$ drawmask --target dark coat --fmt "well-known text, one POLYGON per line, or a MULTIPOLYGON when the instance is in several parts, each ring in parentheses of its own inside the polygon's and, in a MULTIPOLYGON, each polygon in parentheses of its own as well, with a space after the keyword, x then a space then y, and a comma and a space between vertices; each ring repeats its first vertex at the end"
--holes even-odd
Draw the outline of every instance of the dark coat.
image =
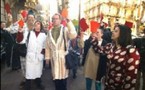
POLYGON ((84 46, 84 51, 83 55, 82 64, 84 66, 86 58, 86 56, 90 47, 91 47, 91 37, 85 41, 84 46))
MULTIPOLYGON (((103 76, 105 76, 106 72, 106 68, 107 64, 106 66, 107 62, 107 58, 105 54, 100 54, 99 65, 98 64, 97 76, 96 80, 99 81, 100 81, 103 76)), ((105 46, 107 43, 106 39, 105 41, 104 39, 101 45, 101 46, 105 46)))
MULTIPOLYGON (((2 47, 4 48, 0 50, 4 50, 5 53, 6 51, 5 56, 7 56, 2 58, 5 58, 7 66, 10 66, 10 64, 12 56, 12 48, 14 44, 14 41, 12 36, 8 31, 1 29, 0 34, 1 32, 1 47, 2 47)), ((1 54, 2 54, 2 53, 1 52, 1 54)))
POLYGON ((70 40, 69 47, 69 53, 72 53, 74 61, 73 59, 74 62, 74 64, 73 68, 76 69, 79 63, 80 49, 78 45, 78 40, 76 39, 74 40, 70 40))
POLYGON ((108 29, 104 29, 103 32, 103 37, 102 38, 108 42, 106 43, 111 43, 112 41, 111 36, 112 34, 110 30, 108 29))
POLYGON ((134 44, 137 48, 139 52, 140 56, 140 61, 139 70, 142 70, 140 71, 145 72, 145 38, 135 38, 133 41, 134 44))
POLYGON ((8 67, 11 66, 12 66, 12 69, 15 70, 20 68, 20 58, 17 52, 17 46, 18 46, 16 42, 16 35, 17 33, 12 34, 5 30, 1 29, 0 33, 1 31, 1 38, 2 42, 5 47, 6 55, 6 63, 8 67))

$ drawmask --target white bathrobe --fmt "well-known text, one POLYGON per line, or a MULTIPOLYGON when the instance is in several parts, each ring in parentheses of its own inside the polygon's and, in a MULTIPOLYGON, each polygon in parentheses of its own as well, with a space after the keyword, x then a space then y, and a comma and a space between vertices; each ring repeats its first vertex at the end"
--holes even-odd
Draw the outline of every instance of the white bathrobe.
POLYGON ((45 33, 40 32, 38 36, 36 38, 36 35, 34 31, 30 31, 29 41, 27 47, 26 63, 26 79, 33 79, 40 78, 42 74, 43 64, 44 56, 45 55, 41 54, 42 49, 44 49, 45 45, 46 37, 45 33))
MULTIPOLYGON (((66 69, 65 64, 65 58, 66 52, 64 48, 64 44, 63 31, 63 27, 61 24, 60 34, 56 42, 55 41, 52 36, 51 31, 50 29, 48 33, 49 34, 47 34, 45 54, 45 59, 47 60, 51 60, 52 73, 53 79, 53 80, 60 79, 64 79, 68 77, 68 69, 66 69)), ((69 39, 73 39, 75 38, 77 34, 75 29, 72 23, 73 22, 69 22, 68 24, 68 28, 66 27, 64 28, 64 32, 66 43, 67 47, 68 45, 68 41, 69 39)))

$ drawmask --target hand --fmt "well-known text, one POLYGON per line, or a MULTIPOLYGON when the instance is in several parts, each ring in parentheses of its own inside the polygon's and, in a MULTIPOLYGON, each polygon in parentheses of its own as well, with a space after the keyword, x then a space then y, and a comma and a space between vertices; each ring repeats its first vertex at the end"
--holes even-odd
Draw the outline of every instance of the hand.
POLYGON ((67 23, 71 20, 67 18, 67 20, 66 18, 67 23))
POLYGON ((46 64, 50 65, 49 64, 50 59, 46 59, 46 64))
POLYGON ((97 39, 95 37, 92 37, 91 42, 93 42, 97 39))
POLYGON ((18 32, 23 32, 23 30, 20 26, 18 29, 18 32))
POLYGON ((83 38, 84 36, 84 32, 82 30, 80 33, 80 38, 83 38))

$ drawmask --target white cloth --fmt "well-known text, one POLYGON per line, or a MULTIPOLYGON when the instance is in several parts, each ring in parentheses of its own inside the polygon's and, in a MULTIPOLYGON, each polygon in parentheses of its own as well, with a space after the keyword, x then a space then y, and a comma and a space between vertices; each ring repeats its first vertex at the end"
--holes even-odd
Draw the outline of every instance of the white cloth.
POLYGON ((33 79, 40 78, 42 74, 43 64, 44 56, 45 55, 41 54, 42 49, 46 46, 43 45, 45 45, 46 37, 45 33, 41 33, 41 31, 37 37, 36 36, 34 31, 31 31, 30 33, 29 42, 27 48, 26 63, 26 79, 33 79))
POLYGON ((100 47, 103 41, 103 39, 102 39, 98 41, 98 44, 100 47))
MULTIPOLYGON (((46 46, 45 59, 47 60, 51 60, 52 73, 53 79, 53 80, 58 79, 64 79, 68 77, 68 69, 66 69, 65 62, 65 56, 67 52, 65 51, 64 46, 63 31, 63 26, 61 26, 60 33, 59 38, 58 36, 57 42, 55 42, 52 36, 51 31, 50 29, 47 36, 46 46)), ((69 28, 64 28, 64 33, 66 42, 66 46, 68 46, 68 37, 69 39, 73 39, 75 38, 77 34, 75 29, 72 23, 71 22, 69 28)))

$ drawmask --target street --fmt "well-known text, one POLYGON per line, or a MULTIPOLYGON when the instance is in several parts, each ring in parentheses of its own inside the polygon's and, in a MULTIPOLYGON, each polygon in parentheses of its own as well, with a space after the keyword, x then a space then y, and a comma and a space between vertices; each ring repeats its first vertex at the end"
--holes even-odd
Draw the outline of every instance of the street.
MULTIPOLYGON (((9 68, 8 68, 5 66, 1 71, 1 90, 22 90, 24 89, 20 89, 19 85, 23 78, 22 75, 21 70, 17 71, 13 71, 9 68)), ((79 67, 77 75, 77 78, 75 79, 73 79, 71 73, 69 79, 68 77, 68 82, 67 87, 68 85, 68 90, 85 90, 85 80, 83 74, 83 67, 79 67)), ((51 70, 51 68, 50 70, 47 66, 44 71, 43 69, 42 82, 45 87, 45 90, 55 90, 53 80, 52 82, 51 70)), ((32 84, 32 90, 38 90, 34 87, 36 86, 32 84)), ((93 87, 94 89, 94 84, 93 87)))
MULTIPOLYGON (((20 83, 23 79, 22 75, 21 70, 15 71, 13 71, 9 68, 5 66, 0 67, 2 68, 1 71, 1 90, 25 90, 21 88, 20 87, 19 85, 20 83)), ((68 90, 85 90, 85 79, 83 75, 83 67, 79 67, 77 74, 77 78, 75 79, 72 78, 72 74, 70 73, 68 80, 68 85, 67 83, 68 90)), ((42 83, 45 87, 45 90, 55 90, 54 85, 51 74, 51 69, 46 66, 46 67, 43 71, 42 79, 42 83)), ((38 90, 35 88, 35 84, 32 83, 32 90, 38 90)), ((93 84, 92 90, 95 90, 95 85, 93 84)), ((141 81, 142 83, 142 78, 141 81)), ((141 88, 140 90, 142 90, 141 88)), ((142 84, 141 85, 142 87, 142 84)))

